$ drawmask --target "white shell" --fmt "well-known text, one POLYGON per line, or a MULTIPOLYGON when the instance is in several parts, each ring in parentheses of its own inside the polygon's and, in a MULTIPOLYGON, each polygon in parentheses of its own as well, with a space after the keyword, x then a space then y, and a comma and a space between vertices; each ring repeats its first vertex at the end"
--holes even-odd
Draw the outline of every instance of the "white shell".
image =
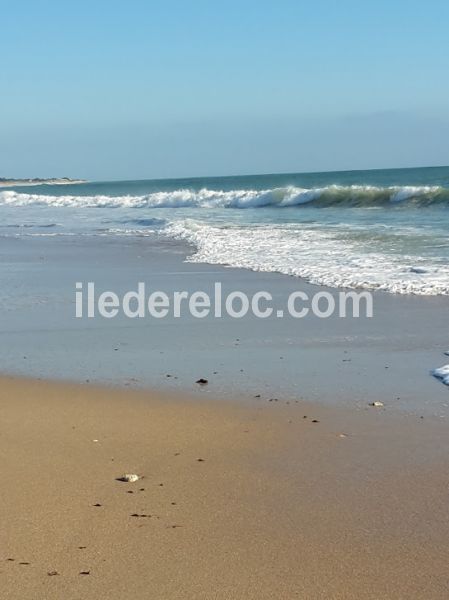
POLYGON ((125 474, 117 478, 118 481, 127 482, 135 482, 140 479, 138 475, 136 474, 125 474))
POLYGON ((381 402, 379 401, 375 401, 371 403, 371 406, 376 407, 382 407, 385 405, 381 402))

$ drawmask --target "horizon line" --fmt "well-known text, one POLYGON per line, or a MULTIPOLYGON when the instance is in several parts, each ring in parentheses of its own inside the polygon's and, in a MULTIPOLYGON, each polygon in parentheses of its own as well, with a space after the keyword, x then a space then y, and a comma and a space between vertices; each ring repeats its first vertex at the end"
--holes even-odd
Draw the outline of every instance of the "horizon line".
POLYGON ((199 175, 187 176, 165 177, 156 177, 132 179, 118 179, 86 180, 86 183, 129 182, 160 181, 200 180, 201 179, 217 179, 255 177, 286 176, 297 175, 313 175, 339 173, 368 172, 375 171, 391 171, 406 170, 429 169, 449 168, 449 165, 423 165, 425 166, 407 167, 390 167, 384 168, 380 167, 360 169, 349 169, 327 170, 299 171, 260 173, 230 174, 231 175, 199 175))

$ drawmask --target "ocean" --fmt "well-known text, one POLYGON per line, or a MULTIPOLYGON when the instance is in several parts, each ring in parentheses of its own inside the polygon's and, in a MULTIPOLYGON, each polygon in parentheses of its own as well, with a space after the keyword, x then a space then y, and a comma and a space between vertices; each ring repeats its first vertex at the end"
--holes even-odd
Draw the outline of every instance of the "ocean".
POLYGON ((0 188, 0 235, 10 237, 34 236, 143 236, 181 239, 191 243, 192 251, 187 260, 284 274, 299 277, 315 284, 356 289, 379 290, 398 294, 449 295, 449 167, 425 168, 177 179, 99 182, 62 186, 48 185, 0 188))

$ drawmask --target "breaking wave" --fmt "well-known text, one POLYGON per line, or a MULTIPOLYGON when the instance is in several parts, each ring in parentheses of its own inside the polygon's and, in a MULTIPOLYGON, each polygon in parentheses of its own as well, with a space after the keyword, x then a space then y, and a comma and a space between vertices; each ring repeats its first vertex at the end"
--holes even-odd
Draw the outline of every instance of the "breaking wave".
POLYGON ((105 195, 84 196, 27 194, 14 191, 0 191, 0 206, 39 206, 89 208, 179 208, 183 207, 198 208, 234 208, 241 209, 273 206, 280 207, 289 207, 310 204, 317 206, 345 206, 364 207, 412 205, 416 207, 435 205, 449 205, 449 188, 438 186, 396 186, 384 187, 355 185, 351 186, 332 185, 308 189, 290 186, 263 190, 234 190, 228 191, 204 189, 198 190, 184 189, 155 192, 144 195, 109 196, 105 195))

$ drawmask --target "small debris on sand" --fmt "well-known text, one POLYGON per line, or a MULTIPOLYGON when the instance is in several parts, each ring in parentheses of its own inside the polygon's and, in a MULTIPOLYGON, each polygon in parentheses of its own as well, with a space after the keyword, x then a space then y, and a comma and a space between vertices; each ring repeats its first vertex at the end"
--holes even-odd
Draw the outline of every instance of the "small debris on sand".
POLYGON ((24 561, 23 562, 19 562, 19 565, 29 565, 32 563, 24 561))
POLYGON ((385 405, 380 401, 375 401, 371 403, 370 402, 370 406, 375 407, 382 407, 385 405))
POLYGON ((261 396, 262 395, 258 394, 253 397, 255 398, 260 398, 261 396))
POLYGON ((82 571, 78 574, 83 575, 90 575, 90 571, 82 571))
POLYGON ((100 507, 103 506, 99 503, 97 503, 92 506, 96 507, 100 507))
POLYGON ((204 385, 208 384, 208 380, 204 378, 201 378, 197 380, 196 383, 200 385, 204 385))
POLYGON ((47 572, 47 575, 50 576, 55 576, 60 574, 55 570, 53 571, 51 571, 47 572))
POLYGON ((140 479, 139 475, 131 473, 127 473, 115 479, 118 481, 125 482, 135 482, 140 479))
POLYGON ((205 459, 201 458, 199 458, 198 457, 197 462, 204 462, 205 459))
POLYGON ((313 418, 312 423, 319 423, 320 421, 316 419, 314 419, 313 418))

